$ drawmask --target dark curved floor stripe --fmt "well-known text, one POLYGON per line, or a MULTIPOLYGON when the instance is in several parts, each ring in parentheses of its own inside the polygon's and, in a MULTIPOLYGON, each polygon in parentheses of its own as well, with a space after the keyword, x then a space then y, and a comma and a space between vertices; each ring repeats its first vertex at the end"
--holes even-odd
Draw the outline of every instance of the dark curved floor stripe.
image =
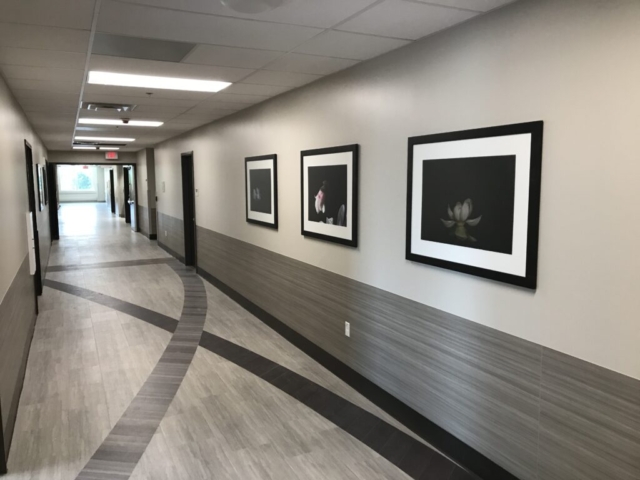
MULTIPOLYGON (((209 332, 204 331, 200 340, 200 346, 213 353, 220 356, 269 383, 302 403, 360 441, 395 465, 413 479, 422 480, 474 480, 478 478, 455 464, 441 454, 369 412, 310 380, 254 352, 209 332)), ((175 319, 139 306, 79 287, 45 279, 46 286, 90 300, 130 315, 170 332, 174 331, 178 323, 175 319)))
POLYGON ((184 288, 184 303, 180 320, 174 328, 172 337, 157 364, 132 402, 104 441, 77 477, 77 480, 126 480, 130 477, 146 449, 177 392, 190 366, 200 341, 207 313, 207 300, 206 291, 202 282, 193 269, 170 265, 181 278, 184 288))
POLYGON ((156 258, 154 259, 135 260, 125 261, 104 262, 91 264, 80 264, 64 265, 50 266, 47 268, 47 272, 54 272, 71 271, 87 269, 124 267, 137 266, 161 264, 169 264, 176 261, 174 258, 156 258))

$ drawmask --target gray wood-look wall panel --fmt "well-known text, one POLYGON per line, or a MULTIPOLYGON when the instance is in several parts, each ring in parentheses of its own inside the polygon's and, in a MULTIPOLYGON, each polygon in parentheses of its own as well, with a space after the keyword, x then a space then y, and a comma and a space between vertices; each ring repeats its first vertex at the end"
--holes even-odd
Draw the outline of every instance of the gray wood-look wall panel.
POLYGON ((157 216, 158 228, 158 241, 166 246, 184 258, 185 253, 184 234, 184 224, 183 220, 158 212, 157 216), (166 230, 167 235, 163 234, 166 230))
POLYGON ((564 480, 570 478, 589 480, 617 479, 640 480, 640 382, 633 379, 552 350, 545 349, 543 355, 540 445, 541 449, 540 478, 547 480, 564 480))
POLYGON ((137 211, 138 215, 138 224, 140 231, 140 233, 148 237, 150 233, 149 216, 149 210, 147 206, 138 205, 137 211))
POLYGON ((198 226, 198 266, 223 282, 380 386, 523 480, 538 479, 594 479, 623 480, 638 479, 640 382, 453 315, 203 228, 198 226), (344 321, 351 322, 351 339, 344 336, 344 321))
POLYGON ((355 281, 199 227, 198 232, 198 265, 312 341, 462 440, 523 479, 536 479, 541 350, 539 346, 355 281), (351 322, 351 339, 344 336, 344 321, 351 322))
POLYGON ((23 380, 26 363, 36 318, 34 281, 29 272, 28 255, 24 260, 18 272, 0 305, 0 403, 2 407, 2 423, 4 431, 5 449, 8 450, 15 422, 18 403, 23 380))

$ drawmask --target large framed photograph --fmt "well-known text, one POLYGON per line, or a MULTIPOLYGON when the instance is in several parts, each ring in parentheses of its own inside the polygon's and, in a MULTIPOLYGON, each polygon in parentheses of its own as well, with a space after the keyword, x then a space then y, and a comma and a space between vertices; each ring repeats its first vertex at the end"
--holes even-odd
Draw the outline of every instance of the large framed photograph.
POLYGON ((408 167, 406 259, 532 289, 537 288, 537 266, 543 126, 542 121, 409 138, 408 167))
POLYGON ((272 155, 258 156, 245 158, 246 215, 247 222, 276 229, 278 228, 277 177, 277 155, 272 155))
POLYGON ((359 145, 348 145, 338 147, 301 151, 301 234, 306 236, 329 241, 357 248, 358 204, 358 167, 359 145))

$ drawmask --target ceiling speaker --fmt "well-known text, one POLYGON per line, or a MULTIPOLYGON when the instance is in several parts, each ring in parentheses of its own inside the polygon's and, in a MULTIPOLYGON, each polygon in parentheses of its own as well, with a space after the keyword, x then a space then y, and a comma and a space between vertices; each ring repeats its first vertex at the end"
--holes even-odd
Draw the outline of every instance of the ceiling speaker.
POLYGON ((285 3, 285 0, 220 0, 223 5, 239 13, 254 14, 265 12, 276 8, 285 3))

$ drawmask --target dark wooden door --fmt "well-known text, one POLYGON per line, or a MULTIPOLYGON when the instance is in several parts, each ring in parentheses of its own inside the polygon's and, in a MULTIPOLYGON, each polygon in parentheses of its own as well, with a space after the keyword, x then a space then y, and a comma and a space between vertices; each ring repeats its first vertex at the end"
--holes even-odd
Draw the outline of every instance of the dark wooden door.
POLYGON ((111 211, 113 215, 116 213, 116 198, 115 194, 114 175, 114 169, 110 169, 109 172, 110 194, 111 211))
POLYGON ((190 266, 196 266, 197 259, 196 257, 197 247, 195 200, 194 177, 194 172, 193 153, 186 153, 181 155, 182 171, 183 203, 184 234, 185 244, 185 265, 190 266))
POLYGON ((130 195, 130 185, 129 180, 130 174, 129 176, 130 167, 124 167, 123 170, 124 195, 124 204, 125 222, 130 225, 131 221, 131 212, 129 207, 130 195))
POLYGON ((59 230, 58 207, 57 176, 57 164, 47 163, 47 173, 49 213, 51 237, 52 240, 59 240, 59 230))

